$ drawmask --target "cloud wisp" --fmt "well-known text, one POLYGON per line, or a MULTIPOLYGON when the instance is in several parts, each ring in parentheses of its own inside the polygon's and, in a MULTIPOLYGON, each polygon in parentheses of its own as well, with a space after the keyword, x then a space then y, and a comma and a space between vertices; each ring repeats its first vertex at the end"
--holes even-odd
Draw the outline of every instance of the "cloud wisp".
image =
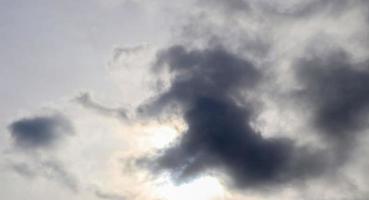
POLYGON ((127 119, 127 112, 125 109, 121 108, 109 108, 102 105, 94 101, 89 93, 83 93, 74 100, 85 108, 92 110, 100 114, 108 116, 116 117, 122 119, 127 119))
POLYGON ((54 160, 34 160, 37 162, 26 161, 28 162, 11 162, 9 168, 14 172, 19 175, 32 181, 35 179, 40 177, 51 180, 61 185, 76 194, 80 189, 79 181, 73 174, 69 172, 61 162, 54 160))

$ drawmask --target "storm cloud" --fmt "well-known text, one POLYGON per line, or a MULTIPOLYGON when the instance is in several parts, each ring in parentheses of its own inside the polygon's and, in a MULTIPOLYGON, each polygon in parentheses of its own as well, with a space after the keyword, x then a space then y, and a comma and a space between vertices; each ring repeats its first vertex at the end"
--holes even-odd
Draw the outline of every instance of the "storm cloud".
POLYGON ((54 115, 44 116, 40 116, 25 118, 16 121, 10 124, 8 128, 9 130, 15 146, 22 149, 32 149, 52 147, 56 143, 65 136, 73 133, 73 127, 71 123, 68 119, 61 115, 56 114, 54 115))
POLYGON ((238 56, 227 51, 222 47, 200 50, 189 50, 182 46, 173 46, 159 54, 158 65, 168 67, 173 76, 171 86, 154 101, 151 106, 164 108, 171 105, 178 106, 183 112, 183 118, 188 127, 177 143, 161 152, 154 162, 153 166, 154 170, 160 170, 169 171, 174 179, 179 182, 185 181, 205 173, 210 173, 215 171, 224 173, 231 178, 230 183, 238 188, 266 186, 304 178, 323 173, 329 165, 333 165, 333 161, 327 158, 325 152, 305 147, 297 147, 292 140, 282 137, 264 138, 261 133, 252 126, 252 121, 256 114, 257 106, 251 100, 253 90, 257 87, 258 82, 263 80, 262 73, 256 68, 254 64, 238 56))

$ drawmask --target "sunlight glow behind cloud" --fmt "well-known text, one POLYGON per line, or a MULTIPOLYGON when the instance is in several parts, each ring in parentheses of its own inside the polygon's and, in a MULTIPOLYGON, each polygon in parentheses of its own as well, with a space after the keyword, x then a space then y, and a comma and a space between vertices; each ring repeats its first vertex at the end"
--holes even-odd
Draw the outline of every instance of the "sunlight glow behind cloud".
POLYGON ((218 198, 222 199, 224 195, 224 190, 221 184, 216 178, 208 176, 204 176, 197 179, 184 184, 176 185, 172 183, 166 183, 162 185, 158 188, 158 192, 161 197, 166 200, 186 200, 193 199, 194 195, 196 196, 196 199, 207 200, 213 200, 218 198))

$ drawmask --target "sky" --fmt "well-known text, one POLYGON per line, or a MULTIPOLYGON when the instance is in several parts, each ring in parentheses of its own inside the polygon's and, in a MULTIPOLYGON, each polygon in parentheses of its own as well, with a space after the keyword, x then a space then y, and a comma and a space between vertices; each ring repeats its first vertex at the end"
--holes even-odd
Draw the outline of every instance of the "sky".
POLYGON ((369 0, 195 0, 179 1, 151 0, 73 0, 58 1, 36 0, 0 0, 0 199, 13 200, 35 199, 76 200, 237 200, 364 200, 369 198, 369 147, 369 0))

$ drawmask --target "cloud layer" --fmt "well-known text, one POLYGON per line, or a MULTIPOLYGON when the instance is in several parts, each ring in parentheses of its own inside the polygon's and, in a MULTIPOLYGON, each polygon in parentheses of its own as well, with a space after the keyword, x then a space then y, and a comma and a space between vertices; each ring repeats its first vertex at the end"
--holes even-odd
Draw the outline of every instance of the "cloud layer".
MULTIPOLYGON (((5 3, 5 11, 0 13, 6 25, 0 28, 25 31, 5 31, 4 67, 0 74, 10 74, 4 79, 0 93, 5 97, 4 118, 14 119, 17 112, 13 108, 32 110, 58 96, 64 91, 88 91, 77 97, 67 94, 68 101, 51 103, 58 113, 18 118, 3 126, 5 133, 0 141, 0 198, 15 200, 27 198, 36 199, 119 199, 142 200, 182 198, 187 194, 180 194, 183 188, 197 187, 196 182, 210 177, 224 196, 218 198, 225 200, 274 199, 365 200, 369 193, 367 173, 368 163, 369 76, 368 25, 369 13, 367 0, 222 0, 156 1, 126 0, 102 1, 98 0, 88 4, 71 1, 26 4, 22 2, 5 3), (40 27, 48 27, 54 30, 42 33, 40 27), (63 141, 76 132, 71 140, 63 141), (8 103, 13 97, 17 102, 8 103)), ((200 198, 195 190, 189 189, 194 199, 200 198)))

